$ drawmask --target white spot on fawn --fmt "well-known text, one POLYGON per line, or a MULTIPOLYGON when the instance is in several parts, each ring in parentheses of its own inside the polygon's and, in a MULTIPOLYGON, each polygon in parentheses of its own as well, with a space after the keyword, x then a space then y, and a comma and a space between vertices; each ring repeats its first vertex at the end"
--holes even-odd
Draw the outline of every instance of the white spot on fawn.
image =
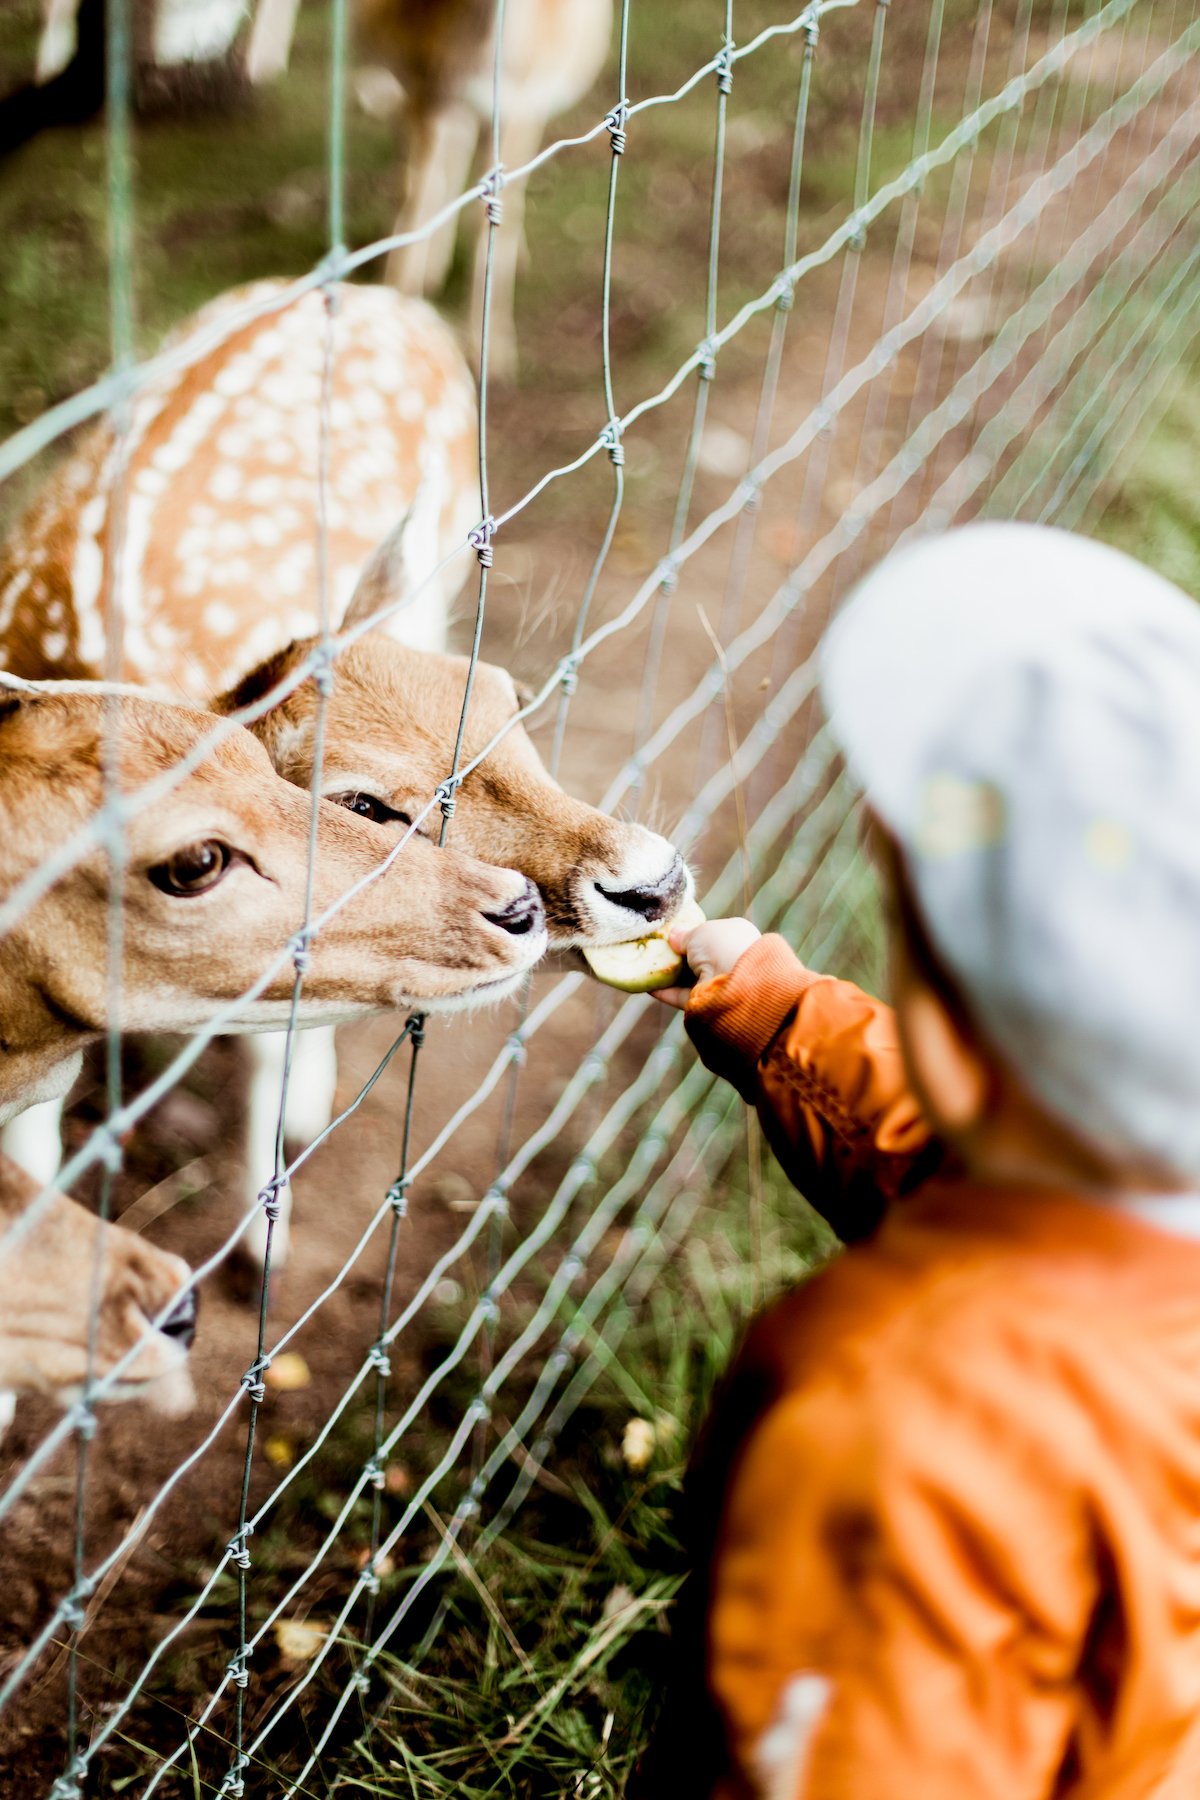
POLYGON ((208 491, 212 498, 220 502, 229 502, 235 500, 240 494, 244 477, 242 472, 234 463, 228 462, 218 465, 208 485, 208 491))
POLYGON ((206 606, 202 615, 204 627, 220 638, 230 636, 237 629, 238 615, 234 608, 222 601, 213 601, 206 606))

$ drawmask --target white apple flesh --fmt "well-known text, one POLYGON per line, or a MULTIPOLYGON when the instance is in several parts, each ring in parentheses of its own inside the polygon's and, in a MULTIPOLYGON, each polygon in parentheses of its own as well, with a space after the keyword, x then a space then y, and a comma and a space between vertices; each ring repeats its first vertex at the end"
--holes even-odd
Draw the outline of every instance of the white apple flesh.
POLYGON ((680 926, 693 927, 704 922, 705 914, 698 904, 691 900, 656 932, 626 942, 583 949, 583 955, 595 977, 605 984, 630 994, 644 993, 679 984, 687 971, 686 959, 678 955, 667 940, 667 933, 680 926))

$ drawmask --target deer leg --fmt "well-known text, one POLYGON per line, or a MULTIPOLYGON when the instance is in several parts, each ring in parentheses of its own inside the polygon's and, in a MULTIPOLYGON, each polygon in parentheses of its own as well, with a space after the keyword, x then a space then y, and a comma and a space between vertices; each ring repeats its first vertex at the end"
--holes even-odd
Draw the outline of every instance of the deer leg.
MULTIPOLYGON (((517 358, 514 311, 517 268, 524 254, 524 214, 526 183, 522 180, 503 190, 503 219, 495 234, 492 270, 488 365, 489 373, 504 382, 515 379, 517 358)), ((546 129, 544 120, 518 117, 503 123, 501 137, 502 160, 506 169, 519 167, 536 155, 546 129)), ((469 332, 477 349, 481 342, 489 231, 486 224, 480 232, 476 251, 469 332)))
MULTIPOLYGON (((247 1039, 252 1063, 248 1111, 246 1151, 246 1210, 255 1214, 242 1240, 243 1253, 260 1267, 265 1260, 268 1221, 258 1196, 274 1174, 280 1100, 285 1065, 286 1033, 253 1034, 247 1039)), ((325 1129, 333 1115, 337 1073, 334 1028, 320 1026, 296 1034, 283 1117, 285 1143, 306 1147, 325 1129)), ((282 1268, 290 1252, 290 1185, 279 1194, 280 1210, 272 1240, 272 1265, 282 1268)))
POLYGON ((31 1176, 44 1186, 49 1184, 57 1174, 62 1160, 61 1128, 64 1106, 62 1098, 55 1098, 29 1107, 8 1121, 0 1134, 0 1148, 31 1176))
POLYGON ((80 0, 46 0, 43 9, 43 24, 37 47, 35 80, 40 86, 63 72, 74 57, 77 45, 77 16, 80 0))
POLYGON ((285 1137, 290 1144, 305 1148, 328 1126, 333 1116, 337 1077, 336 1045, 334 1027, 308 1028, 297 1035, 284 1117, 285 1137))
MULTIPOLYGON (((395 224, 396 233, 414 231, 465 190, 478 133, 478 121, 474 112, 465 104, 453 104, 432 112, 409 112, 410 129, 405 200, 395 224)), ((433 234, 393 250, 387 258, 386 279, 403 293, 421 295, 437 293, 446 280, 453 254, 457 226, 452 219, 433 234)))
MULTIPOLYGON (((265 1262, 269 1221, 258 1196, 275 1172, 280 1097, 285 1063, 286 1032, 255 1033, 246 1039, 251 1066, 246 1129, 244 1210, 253 1217, 240 1242, 241 1254, 260 1268, 265 1262)), ((291 1199, 290 1184, 279 1192, 279 1212, 272 1239, 272 1266, 284 1266, 289 1252, 291 1199)))
POLYGON ((259 0, 245 58, 245 73, 250 82, 257 86, 277 78, 287 69, 299 4, 299 0, 259 0))

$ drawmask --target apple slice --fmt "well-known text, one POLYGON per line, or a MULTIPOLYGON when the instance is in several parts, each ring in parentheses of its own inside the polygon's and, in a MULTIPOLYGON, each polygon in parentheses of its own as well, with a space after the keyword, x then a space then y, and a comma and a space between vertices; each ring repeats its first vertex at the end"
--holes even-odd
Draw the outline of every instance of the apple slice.
POLYGON ((603 983, 630 994, 643 993, 675 985, 687 979, 686 959, 679 956, 667 940, 667 932, 678 926, 694 926, 704 922, 705 914, 695 901, 689 901, 657 931, 643 937, 619 943, 583 949, 583 954, 593 974, 603 983))

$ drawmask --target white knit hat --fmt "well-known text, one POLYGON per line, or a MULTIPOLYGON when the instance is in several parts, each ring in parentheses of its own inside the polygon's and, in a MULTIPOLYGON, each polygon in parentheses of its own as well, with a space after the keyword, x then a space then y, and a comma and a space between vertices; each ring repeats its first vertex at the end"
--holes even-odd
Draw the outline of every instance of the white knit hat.
POLYGON ((1149 1157, 1189 1177, 1200 1176, 1200 608, 1175 587, 1119 552, 1064 532, 1023 524, 979 524, 920 541, 890 556, 859 585, 823 645, 822 689, 831 725, 869 802, 901 846, 916 903, 932 944, 988 1040, 1046 1108, 1112 1157, 1149 1157))

